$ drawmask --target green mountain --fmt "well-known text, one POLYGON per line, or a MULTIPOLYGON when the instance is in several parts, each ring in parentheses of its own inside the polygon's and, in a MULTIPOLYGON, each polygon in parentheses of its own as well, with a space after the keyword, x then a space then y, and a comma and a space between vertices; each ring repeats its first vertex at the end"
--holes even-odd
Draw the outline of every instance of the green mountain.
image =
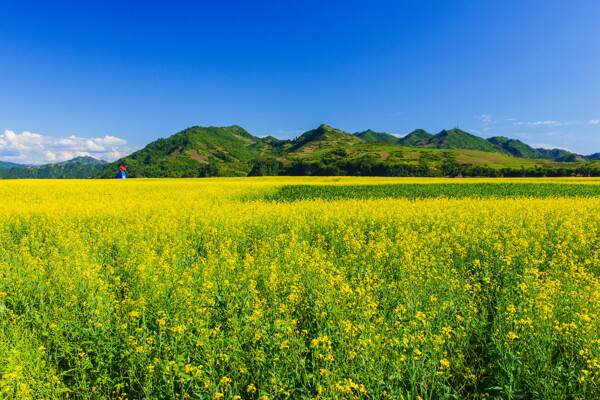
POLYGON ((542 154, 537 150, 526 144, 518 140, 510 139, 505 137, 497 136, 487 139, 487 140, 494 145, 503 149, 507 152, 511 154, 516 157, 525 158, 531 158, 535 159, 540 158, 544 158, 542 154))
POLYGON ((4 168, 23 167, 27 167, 27 165, 23 164, 14 163, 5 161, 0 161, 0 168, 4 168))
POLYGON ((429 140, 428 145, 429 147, 451 149, 462 149, 477 150, 489 152, 506 153, 503 149, 499 148, 481 137, 476 136, 462 130, 455 128, 447 131, 443 130, 439 133, 435 135, 429 140))
POLYGON ((536 149, 518 140, 508 138, 500 136, 492 137, 487 140, 456 128, 455 129, 443 130, 439 133, 435 135, 431 135, 425 131, 421 130, 415 130, 398 142, 401 146, 438 149, 473 150, 504 154, 509 154, 515 157, 531 159, 542 159, 566 162, 580 161, 586 158, 562 149, 536 149))
POLYGON ((90 177, 102 171, 107 162, 95 159, 91 157, 78 157, 64 162, 39 166, 26 166, 7 168, 0 168, 0 176, 7 178, 20 179, 82 179, 90 177))
POLYGON ((600 159, 600 152, 598 153, 596 153, 586 156, 587 159, 592 160, 596 160, 600 159))
POLYGON ((555 148, 556 149, 551 149, 537 148, 536 150, 542 154, 540 158, 556 160, 557 161, 565 160, 571 158, 571 159, 576 158, 580 156, 571 152, 567 150, 555 148))
POLYGON ((59 164, 75 164, 75 163, 91 165, 102 164, 107 164, 107 161, 101 160, 96 159, 90 156, 79 156, 67 161, 56 163, 59 164))
POLYGON ((128 177, 190 177, 268 175, 370 175, 393 176, 531 176, 600 175, 600 154, 590 155, 588 159, 561 149, 535 149, 519 141, 500 136, 484 139, 459 129, 443 130, 435 136, 418 128, 402 138, 369 130, 352 134, 324 124, 291 140, 281 140, 272 136, 255 137, 237 125, 226 127, 191 127, 169 137, 156 140, 142 149, 109 164, 86 156, 64 162, 37 167, 6 163, 11 168, 0 168, 0 176, 10 178, 115 178, 120 164, 126 167, 128 177))
POLYGON ((292 142, 292 146, 288 149, 288 153, 304 154, 328 150, 339 147, 351 146, 358 143, 363 143, 363 140, 349 133, 336 129, 324 124, 322 124, 316 129, 306 132, 292 142))
POLYGON ((422 129, 416 129, 410 133, 399 140, 397 144, 408 147, 422 147, 434 136, 422 129))
POLYGON ((430 148, 437 149, 466 149, 493 152, 506 154, 507 152, 500 145, 456 128, 448 130, 443 130, 437 134, 433 135, 421 129, 417 129, 407 135, 403 138, 399 140, 398 144, 408 147, 430 148))
POLYGON ((389 144, 397 144, 401 139, 397 137, 390 134, 384 133, 376 132, 370 129, 365 131, 361 132, 354 133, 355 136, 367 142, 381 142, 389 144))
POLYGON ((541 158, 563 155, 559 152, 548 151, 540 152, 519 141, 497 136, 487 140, 458 129, 444 130, 434 136, 423 130, 416 130, 400 139, 388 134, 370 131, 351 134, 324 124, 291 140, 281 140, 271 136, 261 138, 253 136, 238 126, 222 127, 191 127, 170 137, 152 142, 142 149, 109 165, 94 177, 115 178, 119 164, 126 166, 128 177, 182 177, 268 175, 373 175, 396 176, 453 176, 457 175, 480 176, 507 176, 528 174, 534 176, 565 174, 590 174, 600 169, 600 162, 589 162, 579 158, 565 158, 560 162, 541 158))
POLYGON ((114 178, 119 165, 126 166, 128 177, 194 177, 217 176, 245 176, 251 167, 250 162, 271 149, 274 138, 268 139, 262 139, 253 136, 237 125, 226 127, 202 127, 196 126, 188 128, 168 138, 162 138, 150 143, 146 147, 107 165, 104 171, 96 177, 103 178, 114 178))

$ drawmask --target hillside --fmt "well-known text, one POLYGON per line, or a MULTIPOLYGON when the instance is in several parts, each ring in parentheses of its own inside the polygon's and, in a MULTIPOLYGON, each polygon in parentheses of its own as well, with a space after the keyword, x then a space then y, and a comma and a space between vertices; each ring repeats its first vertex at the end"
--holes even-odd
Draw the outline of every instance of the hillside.
POLYGON ((322 124, 316 129, 306 132, 292 142, 292 146, 288 149, 288 153, 303 155, 309 154, 314 152, 330 150, 337 147, 344 147, 354 145, 365 141, 349 133, 336 129, 324 124, 322 124))
POLYGON ((5 161, 0 161, 0 168, 6 168, 23 167, 27 167, 27 165, 23 164, 14 163, 5 161))
MULTIPOLYGON (((587 175, 599 173, 599 163, 586 162, 582 159, 563 159, 559 161, 539 158, 514 157, 509 151, 502 147, 502 140, 496 140, 497 144, 457 129, 453 129, 432 135, 423 130, 415 130, 394 144, 386 143, 380 140, 375 140, 375 135, 368 131, 363 136, 368 139, 345 146, 339 146, 339 139, 344 134, 336 130, 336 136, 330 138, 330 144, 324 144, 319 130, 310 131, 301 136, 302 145, 292 143, 290 149, 301 149, 308 143, 319 142, 319 150, 289 152, 283 157, 264 158, 256 162, 250 175, 377 175, 404 176, 454 176, 458 175, 481 176, 563 176, 571 174, 587 175), (412 144, 407 146, 402 143, 412 144)), ((508 149, 518 149, 521 142, 506 139, 508 149)))
POLYGON ((558 161, 577 160, 583 160, 584 158, 578 155, 567 150, 555 148, 556 149, 550 149, 538 148, 537 151, 541 153, 541 158, 557 160, 558 161))
POLYGON ((516 157, 536 159, 543 159, 568 162, 585 160, 586 158, 593 159, 593 157, 584 157, 563 149, 554 149, 534 148, 518 140, 506 138, 507 137, 493 137, 486 140, 501 148, 516 157))
POLYGON ((361 139, 366 142, 380 142, 390 144, 397 144, 401 139, 397 137, 390 134, 379 132, 372 131, 374 130, 369 130, 371 129, 361 132, 354 133, 355 136, 361 139))
POLYGON ((397 144, 408 147, 423 147, 433 136, 433 135, 424 130, 420 129, 416 129, 405 136, 398 141, 397 144))
POLYGON ((40 166, 20 166, 8 168, 0 168, 0 176, 4 178, 21 179, 84 179, 101 172, 107 163, 106 161, 97 160, 91 157, 78 157, 64 162, 44 165, 40 166))
MULTIPOLYGON (((456 149, 475 150, 500 153, 507 153, 504 149, 480 137, 471 134, 457 128, 447 130, 443 130, 437 134, 412 144, 415 147, 419 147, 441 149, 456 149)), ((409 145, 407 141, 403 141, 401 145, 409 145)))
POLYGON ((486 139, 491 143, 503 149, 507 152, 511 154, 516 157, 537 159, 538 158, 546 158, 539 151, 524 143, 518 140, 510 139, 503 137, 497 137, 499 136, 486 139))
POLYGON ((88 156, 79 156, 67 161, 56 163, 60 165, 65 164, 75 164, 75 163, 91 165, 103 164, 107 164, 107 161, 95 159, 95 158, 88 156))
POLYGON ((112 163, 108 164, 104 171, 95 177, 106 178, 112 178, 116 175, 117 165, 124 165, 127 169, 129 177, 194 177, 217 176, 245 176, 250 169, 250 162, 270 150, 275 139, 261 139, 253 136, 239 126, 234 125, 227 127, 202 127, 196 126, 188 128, 172 136, 152 142, 142 149, 112 163))
POLYGON ((582 158, 564 154, 561 150, 541 151, 516 140, 500 137, 494 137, 487 140, 458 129, 444 130, 434 136, 423 130, 416 130, 402 138, 369 130, 353 134, 323 124, 315 129, 306 132, 293 140, 281 140, 271 136, 261 138, 253 136, 239 126, 221 127, 191 127, 165 139, 160 139, 149 144, 145 148, 106 166, 104 170, 94 177, 115 178, 118 165, 125 165, 129 177, 178 177, 292 175, 379 175, 402 176, 454 176, 458 175, 481 176, 562 176, 572 174, 587 175, 599 170, 600 162, 587 161, 582 158), (558 162, 550 157, 559 156, 558 162))

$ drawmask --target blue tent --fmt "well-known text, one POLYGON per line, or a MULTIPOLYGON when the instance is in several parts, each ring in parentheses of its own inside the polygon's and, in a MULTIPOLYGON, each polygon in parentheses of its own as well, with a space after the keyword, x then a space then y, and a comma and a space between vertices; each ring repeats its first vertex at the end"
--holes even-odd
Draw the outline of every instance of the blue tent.
POLYGON ((125 171, 121 170, 119 170, 117 177, 117 179, 126 179, 126 175, 125 171))

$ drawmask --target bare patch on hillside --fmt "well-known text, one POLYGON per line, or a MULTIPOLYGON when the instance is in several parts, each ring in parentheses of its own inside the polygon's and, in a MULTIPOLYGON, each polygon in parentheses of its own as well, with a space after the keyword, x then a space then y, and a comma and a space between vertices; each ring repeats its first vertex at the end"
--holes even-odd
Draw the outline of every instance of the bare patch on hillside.
POLYGON ((242 140, 248 144, 250 144, 254 143, 252 139, 248 138, 246 138, 242 136, 235 134, 232 135, 237 138, 242 140))
POLYGON ((198 154, 198 152, 194 150, 187 150, 186 152, 192 159, 204 164, 209 164, 207 157, 202 155, 198 154))

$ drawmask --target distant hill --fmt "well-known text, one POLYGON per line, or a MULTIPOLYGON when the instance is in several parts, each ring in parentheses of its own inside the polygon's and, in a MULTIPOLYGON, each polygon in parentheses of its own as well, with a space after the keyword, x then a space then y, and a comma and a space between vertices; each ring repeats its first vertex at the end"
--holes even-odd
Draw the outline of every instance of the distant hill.
POLYGON ((381 142, 389 144, 397 144, 402 139, 397 137, 390 134, 372 131, 371 129, 362 132, 354 133, 354 135, 366 142, 381 142))
POLYGON ((510 139, 504 137, 500 137, 496 136, 488 139, 487 140, 491 143, 503 149, 507 152, 511 154, 516 157, 537 159, 538 158, 546 158, 539 151, 524 143, 518 140, 510 139))
POLYGON ((539 151, 542 156, 541 158, 552 159, 558 161, 565 161, 568 159, 582 159, 584 158, 576 154, 563 149, 557 149, 559 148, 551 149, 538 148, 535 150, 539 151))
POLYGON ((421 129, 416 129, 405 136, 398 141, 397 144, 408 147, 424 147, 433 136, 433 135, 421 129))
POLYGON ((410 133, 396 143, 401 146, 437 149, 470 150, 476 150, 494 153, 507 154, 520 158, 535 159, 542 159, 566 162, 581 160, 586 158, 563 149, 552 149, 534 148, 518 140, 497 136, 486 139, 471 134, 456 128, 455 129, 443 130, 436 135, 432 135, 425 131, 418 129, 410 133))
POLYGON ((336 129, 324 124, 322 124, 316 129, 306 132, 293 141, 292 145, 288 150, 289 153, 310 153, 330 149, 337 147, 351 146, 365 141, 349 133, 336 129))
POLYGON ((408 135, 400 144, 407 146, 441 149, 463 149, 502 153, 507 153, 504 149, 478 136, 473 135, 457 128, 447 130, 443 130, 435 135, 430 135, 426 132, 414 132, 408 135))
POLYGON ((8 168, 21 167, 25 167, 28 166, 24 164, 12 163, 12 162, 0 161, 0 168, 8 168))
POLYGON ((103 160, 99 160, 94 158, 90 156, 79 156, 67 161, 56 163, 60 165, 65 164, 73 164, 77 163, 82 164, 87 164, 91 165, 98 164, 107 164, 108 162, 103 160))
POLYGON ((84 179, 100 172, 108 162, 97 160, 91 157, 76 157, 74 159, 59 163, 49 164, 38 166, 22 166, 7 168, 0 168, 0 176, 7 178, 20 179, 84 179))

